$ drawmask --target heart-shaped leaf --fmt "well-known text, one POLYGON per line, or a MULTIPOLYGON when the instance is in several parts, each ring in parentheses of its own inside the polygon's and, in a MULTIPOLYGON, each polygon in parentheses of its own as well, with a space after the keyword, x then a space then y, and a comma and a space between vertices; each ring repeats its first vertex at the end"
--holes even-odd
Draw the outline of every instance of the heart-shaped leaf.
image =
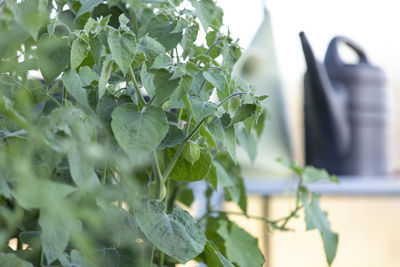
POLYGON ((206 239, 201 227, 189 213, 179 207, 175 208, 171 215, 164 212, 164 206, 162 201, 158 200, 150 200, 141 204, 140 204, 135 213, 137 224, 149 240, 162 251, 172 257, 176 258, 179 262, 184 263, 198 256, 204 249, 206 243, 206 239))
POLYGON ((109 35, 108 42, 111 52, 113 58, 125 75, 128 71, 129 67, 132 62, 137 51, 137 45, 135 36, 132 32, 124 31, 112 31, 109 35))
POLYGON ((160 108, 150 106, 139 112, 133 104, 124 104, 116 107, 112 114, 112 122, 111 124, 114 135, 122 149, 128 154, 131 159, 135 162, 142 160, 145 155, 149 153, 159 145, 168 132, 168 128, 167 117, 164 111, 160 108))
POLYGON ((38 46, 37 51, 39 68, 43 77, 48 85, 55 79, 60 75, 70 62, 70 49, 68 45, 68 40, 64 38, 51 37, 47 34, 44 34, 38 42, 38 46))

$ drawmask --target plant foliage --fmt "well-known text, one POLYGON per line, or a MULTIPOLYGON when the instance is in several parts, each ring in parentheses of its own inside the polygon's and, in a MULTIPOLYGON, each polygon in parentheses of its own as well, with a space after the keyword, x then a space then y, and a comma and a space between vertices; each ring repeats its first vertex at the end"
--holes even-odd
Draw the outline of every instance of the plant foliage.
MULTIPOLYGON (((213 0, 123 0, 20 0, 0 1, 0 250, 0 266, 61 266, 65 267, 114 266, 173 266, 193 259, 211 266, 261 266, 265 260, 257 247, 256 239, 227 218, 226 214, 211 210, 199 221, 181 207, 189 207, 193 200, 191 181, 207 180, 207 198, 218 186, 224 189, 226 199, 237 203, 246 216, 246 194, 235 151, 238 138, 245 140, 257 140, 263 128, 263 111, 259 103, 266 97, 254 95, 254 89, 232 73, 233 66, 242 53, 239 46, 222 27, 222 11, 213 0), (10 240, 16 242, 16 248, 11 249, 10 240)), ((319 199, 315 194, 308 200, 309 195, 302 183, 330 178, 317 170, 293 168, 301 175, 296 208, 285 220, 265 221, 275 229, 285 230, 287 222, 305 207, 307 229, 320 229, 329 265, 336 254, 337 235, 331 232, 326 216, 319 208, 319 199)), ((249 155, 254 158, 254 152, 249 147, 249 155)))

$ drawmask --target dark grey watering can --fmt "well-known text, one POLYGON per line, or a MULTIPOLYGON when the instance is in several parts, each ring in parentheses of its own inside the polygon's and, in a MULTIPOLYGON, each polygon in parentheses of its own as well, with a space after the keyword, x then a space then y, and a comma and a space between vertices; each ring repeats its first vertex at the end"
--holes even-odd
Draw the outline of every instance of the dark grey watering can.
POLYGON ((388 127, 388 105, 386 79, 384 72, 379 68, 370 64, 363 49, 353 41, 345 37, 335 37, 331 42, 328 47, 324 63, 318 62, 304 33, 299 33, 307 65, 307 71, 305 75, 305 90, 304 97, 305 119, 305 142, 306 164, 326 169, 329 173, 341 175, 384 175, 388 173, 387 141, 388 127), (338 43, 343 43, 350 47, 358 56, 359 62, 355 64, 344 63, 338 53, 338 43))

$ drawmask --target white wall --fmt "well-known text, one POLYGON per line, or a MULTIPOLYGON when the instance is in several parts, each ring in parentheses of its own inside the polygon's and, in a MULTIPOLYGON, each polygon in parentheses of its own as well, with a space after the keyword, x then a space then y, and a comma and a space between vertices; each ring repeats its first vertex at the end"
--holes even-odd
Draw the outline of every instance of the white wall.
MULTIPOLYGON (((322 60, 326 51, 327 46, 332 37, 336 35, 344 35, 359 43, 366 51, 372 63, 381 66, 387 73, 391 90, 392 112, 392 129, 391 136, 392 162, 400 169, 400 105, 397 103, 400 97, 400 1, 394 0, 336 0, 332 1, 322 0, 266 0, 265 3, 271 13, 273 31, 276 47, 277 55, 291 114, 299 114, 302 109, 301 97, 302 83, 302 78, 305 68, 304 59, 298 36, 299 31, 305 31, 317 57, 322 60)), ((240 45, 246 49, 262 19, 263 13, 263 0, 218 0, 218 4, 223 8, 225 14, 224 19, 225 25, 229 25, 233 37, 240 37, 240 45)), ((291 122, 298 128, 302 125, 302 118, 291 118, 291 122)), ((302 138, 300 129, 297 135, 300 143, 302 138)))

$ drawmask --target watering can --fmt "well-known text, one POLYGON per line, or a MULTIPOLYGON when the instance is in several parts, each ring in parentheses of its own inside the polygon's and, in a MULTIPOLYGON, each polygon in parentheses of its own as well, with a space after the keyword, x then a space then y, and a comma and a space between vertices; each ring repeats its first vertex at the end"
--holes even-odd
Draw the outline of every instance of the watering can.
POLYGON ((388 173, 387 141, 388 133, 388 97, 387 80, 384 72, 378 67, 371 65, 363 49, 355 42, 345 37, 335 37, 329 44, 323 65, 316 59, 309 43, 303 31, 300 36, 307 67, 304 82, 305 87, 304 98, 305 124, 305 144, 306 164, 325 169, 331 174, 344 175, 364 175, 373 176, 384 175, 388 173), (355 52, 358 58, 358 62, 354 64, 344 62, 340 56, 338 50, 338 44, 345 44, 355 52))

